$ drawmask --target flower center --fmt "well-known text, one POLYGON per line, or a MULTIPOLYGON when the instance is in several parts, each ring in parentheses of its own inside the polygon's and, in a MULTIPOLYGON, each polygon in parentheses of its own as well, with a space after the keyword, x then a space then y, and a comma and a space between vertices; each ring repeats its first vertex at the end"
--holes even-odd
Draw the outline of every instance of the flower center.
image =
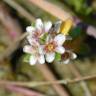
POLYGON ((51 44, 48 45, 48 50, 50 51, 54 49, 54 46, 51 44))
POLYGON ((53 52, 56 47, 56 46, 55 42, 52 42, 48 43, 45 47, 45 51, 48 52, 53 52))

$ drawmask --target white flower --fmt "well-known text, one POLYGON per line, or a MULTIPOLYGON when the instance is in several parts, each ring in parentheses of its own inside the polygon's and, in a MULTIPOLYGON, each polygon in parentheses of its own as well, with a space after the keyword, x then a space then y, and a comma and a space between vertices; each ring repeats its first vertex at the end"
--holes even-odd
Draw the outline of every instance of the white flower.
POLYGON ((37 42, 39 39, 40 38, 46 33, 49 32, 50 28, 52 27, 52 23, 50 21, 46 22, 43 23, 41 19, 37 19, 35 25, 36 26, 28 26, 26 29, 26 30, 29 34, 27 38, 30 44, 32 44, 32 42, 34 38, 37 42), (33 38, 33 39, 32 39, 32 38, 33 38))
POLYGON ((65 40, 65 36, 61 34, 57 35, 54 39, 49 38, 51 37, 47 38, 46 44, 44 46, 45 57, 47 62, 51 63, 55 58, 55 54, 56 52, 62 54, 66 51, 65 50, 63 46, 62 46, 65 40))
POLYGON ((78 58, 77 57, 77 55, 71 51, 68 50, 66 51, 65 52, 62 56, 63 62, 64 64, 68 64, 70 61, 71 60, 78 58))
POLYGON ((30 59, 29 62, 32 66, 33 65, 37 63, 44 64, 45 62, 45 60, 42 48, 40 47, 42 46, 37 46, 39 45, 35 43, 34 45, 28 45, 24 46, 23 51, 26 53, 31 54, 30 58, 28 59, 30 59))
POLYGON ((47 62, 50 63, 54 61, 54 59, 58 58, 57 59, 60 57, 61 60, 63 57, 63 61, 66 65, 71 59, 75 59, 77 56, 76 54, 70 51, 65 51, 65 47, 64 49, 63 45, 65 41, 65 40, 69 39, 69 37, 64 35, 64 34, 61 33, 61 34, 58 33, 60 30, 60 28, 59 28, 61 23, 60 22, 56 24, 55 25, 52 30, 52 23, 50 21, 46 22, 43 23, 41 19, 37 19, 34 26, 28 26, 26 29, 26 31, 30 34, 27 37, 27 39, 29 43, 29 45, 24 46, 23 51, 26 53, 31 54, 30 59, 29 57, 29 62, 32 66, 33 65, 37 63, 44 64, 45 62, 45 58, 47 62), (58 31, 58 32, 57 32, 55 31, 58 31), (55 33, 53 32, 55 32, 57 33, 55 33))

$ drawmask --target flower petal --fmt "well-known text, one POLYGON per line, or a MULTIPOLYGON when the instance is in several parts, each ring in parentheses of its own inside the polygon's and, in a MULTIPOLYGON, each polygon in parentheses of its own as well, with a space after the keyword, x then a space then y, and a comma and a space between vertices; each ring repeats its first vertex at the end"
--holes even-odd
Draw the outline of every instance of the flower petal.
POLYGON ((23 50, 26 54, 27 53, 31 54, 32 52, 32 47, 29 45, 25 45, 27 46, 24 46, 23 50))
POLYGON ((55 58, 55 53, 47 53, 46 56, 46 61, 49 63, 53 62, 53 61, 55 58))
POLYGON ((67 59, 63 61, 64 64, 68 64, 70 60, 71 59, 67 59))
POLYGON ((35 28, 31 26, 28 26, 26 29, 26 31, 30 33, 35 30, 35 28))
POLYGON ((52 22, 48 21, 49 22, 45 22, 44 25, 45 32, 48 32, 52 26, 52 22))
POLYGON ((39 50, 38 48, 39 52, 39 54, 44 54, 43 47, 44 46, 39 46, 39 50))
POLYGON ((72 59, 76 59, 77 57, 77 55, 76 54, 72 52, 71 60, 72 59))
POLYGON ((54 39, 55 43, 56 41, 58 45, 63 45, 63 44, 66 39, 66 37, 62 34, 57 35, 54 39))
POLYGON ((33 37, 29 35, 28 37, 27 35, 27 39, 30 45, 32 45, 33 41, 32 38, 33 37))
POLYGON ((44 64, 45 62, 45 60, 44 55, 40 55, 42 56, 38 57, 38 61, 40 64, 44 64))
POLYGON ((29 44, 34 46, 35 43, 35 45, 39 45, 39 43, 31 36, 27 36, 27 41, 28 39, 29 44))
POLYGON ((43 27, 43 23, 41 19, 37 19, 36 22, 36 28, 38 29, 42 29, 43 27))
POLYGON ((63 46, 60 46, 56 47, 55 51, 61 54, 62 54, 66 51, 65 50, 63 46))
POLYGON ((35 65, 37 61, 37 58, 33 55, 30 56, 30 62, 29 60, 30 65, 35 65))

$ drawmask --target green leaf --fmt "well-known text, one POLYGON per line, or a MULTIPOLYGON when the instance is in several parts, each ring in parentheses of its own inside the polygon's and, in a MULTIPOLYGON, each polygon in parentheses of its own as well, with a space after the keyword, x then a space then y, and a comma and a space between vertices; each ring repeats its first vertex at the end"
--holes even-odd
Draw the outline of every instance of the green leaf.
POLYGON ((28 63, 31 55, 29 54, 25 54, 23 58, 23 61, 27 63, 28 63))
POLYGON ((55 55, 55 60, 60 61, 61 59, 61 54, 57 53, 55 55))

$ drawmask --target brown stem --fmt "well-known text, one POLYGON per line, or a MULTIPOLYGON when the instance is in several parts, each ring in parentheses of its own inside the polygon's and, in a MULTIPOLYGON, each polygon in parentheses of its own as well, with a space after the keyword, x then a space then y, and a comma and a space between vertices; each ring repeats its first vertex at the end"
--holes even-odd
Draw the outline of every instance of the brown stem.
POLYGON ((0 85, 5 85, 3 86, 8 85, 13 85, 25 87, 29 87, 30 88, 38 86, 49 85, 54 84, 52 85, 57 84, 71 84, 78 83, 82 81, 89 80, 96 78, 96 75, 91 75, 93 76, 88 76, 72 79, 74 80, 53 80, 47 81, 43 81, 35 82, 37 81, 25 82, 20 82, 12 81, 8 81, 0 80, 0 85))
POLYGON ((10 85, 12 86, 8 85, 5 87, 7 90, 13 91, 17 93, 19 93, 25 96, 44 96, 44 95, 38 92, 31 90, 30 90, 26 88, 16 86, 10 85))

